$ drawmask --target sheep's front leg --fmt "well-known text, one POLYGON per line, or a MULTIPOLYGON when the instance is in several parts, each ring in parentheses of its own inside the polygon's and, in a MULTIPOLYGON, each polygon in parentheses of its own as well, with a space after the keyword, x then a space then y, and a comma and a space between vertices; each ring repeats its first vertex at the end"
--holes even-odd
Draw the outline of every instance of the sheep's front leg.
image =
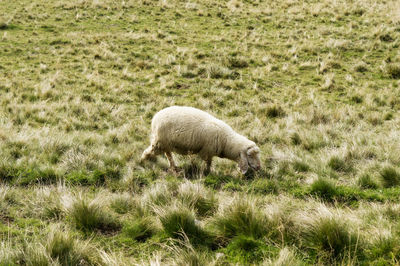
POLYGON ((155 158, 156 154, 154 150, 154 148, 151 144, 142 154, 140 161, 140 163, 142 163, 146 160, 148 160, 154 158, 155 158))
POLYGON ((171 152, 165 152, 165 154, 169 162, 170 169, 175 172, 177 169, 177 167, 176 166, 173 158, 171 152))

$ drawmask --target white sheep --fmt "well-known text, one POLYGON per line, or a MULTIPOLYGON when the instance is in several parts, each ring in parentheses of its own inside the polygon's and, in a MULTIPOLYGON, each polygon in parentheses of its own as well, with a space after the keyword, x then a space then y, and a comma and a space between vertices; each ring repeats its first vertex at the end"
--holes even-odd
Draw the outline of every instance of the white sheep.
POLYGON ((243 174, 247 172, 249 166, 256 170, 260 170, 260 151, 256 144, 245 137, 237 133, 228 125, 224 122, 201 110, 195 108, 182 106, 172 106, 164 109, 155 114, 152 120, 151 129, 151 144, 142 154, 141 161, 154 157, 164 152, 170 164, 170 168, 175 171, 176 167, 171 152, 175 152, 179 154, 197 154, 208 164, 205 173, 209 173, 213 156, 230 159, 238 163, 240 170, 243 174))

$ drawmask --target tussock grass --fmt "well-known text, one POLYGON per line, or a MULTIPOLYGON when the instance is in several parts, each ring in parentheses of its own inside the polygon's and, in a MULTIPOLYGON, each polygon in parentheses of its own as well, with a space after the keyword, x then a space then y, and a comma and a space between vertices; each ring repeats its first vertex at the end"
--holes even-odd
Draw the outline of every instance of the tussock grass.
POLYGON ((232 262, 237 263, 247 264, 256 263, 261 261, 263 257, 270 255, 277 252, 277 248, 272 247, 268 247, 264 242, 260 240, 256 240, 251 237, 239 235, 233 239, 225 249, 226 254, 230 257, 232 262))
POLYGON ((165 234, 170 237, 180 239, 188 238, 190 242, 196 245, 203 245, 207 246, 212 244, 212 239, 208 233, 202 228, 197 220, 193 210, 177 205, 172 205, 172 206, 161 209, 158 210, 159 218, 163 228, 165 234))
POLYGON ((370 189, 375 189, 379 188, 379 185, 377 181, 372 177, 368 174, 363 174, 365 175, 360 176, 357 182, 358 182, 358 184, 361 188, 370 189))
POLYGON ((275 180, 274 179, 270 180, 263 179, 254 180, 254 181, 249 187, 249 191, 250 191, 257 194, 268 194, 273 193, 271 194, 276 194, 279 192, 280 188, 280 187, 279 183, 275 180))
POLYGON ((144 190, 141 200, 146 208, 151 208, 154 206, 166 206, 170 204, 173 198, 173 192, 177 190, 173 188, 173 183, 169 184, 165 182, 158 182, 154 185, 150 187, 145 191, 144 190))
POLYGON ((77 228, 85 232, 89 232, 98 231, 105 233, 116 231, 120 229, 120 225, 119 221, 114 218, 109 212, 104 210, 102 203, 95 199, 91 201, 82 197, 76 199, 68 211, 68 215, 75 226, 77 228))
POLYGON ((178 197, 184 206, 187 206, 195 210, 197 215, 201 216, 199 217, 208 216, 214 214, 217 208, 217 200, 212 192, 208 190, 202 185, 198 183, 195 184, 190 182, 182 183, 178 189, 178 197))
POLYGON ((217 264, 215 260, 212 260, 208 253, 198 249, 192 244, 187 236, 184 234, 182 234, 183 239, 172 242, 170 246, 167 247, 169 251, 173 254, 173 258, 167 262, 176 265, 213 265, 217 264))
POLYGON ((298 172, 306 172, 310 170, 310 168, 308 164, 302 161, 298 160, 296 160, 293 164, 293 169, 298 172))
POLYGON ((51 258, 58 262, 62 265, 67 265, 83 263, 91 263, 90 255, 90 251, 85 246, 80 244, 72 235, 67 232, 63 231, 52 231, 49 235, 45 246, 48 253, 51 258))
POLYGON ((347 172, 353 169, 349 161, 345 159, 343 159, 337 156, 332 156, 327 163, 329 167, 336 171, 341 172, 347 172))
POLYGON ((125 214, 127 213, 136 207, 133 199, 129 194, 125 193, 126 194, 119 195, 112 199, 110 206, 116 213, 121 214, 125 214))
POLYGON ((391 78, 398 79, 400 78, 400 64, 396 64, 392 63, 386 66, 386 71, 387 73, 391 78))
POLYGON ((150 217, 138 217, 130 221, 123 226, 122 231, 125 236, 131 239, 142 242, 151 237, 157 232, 157 228, 153 221, 150 217))
POLYGON ((396 169, 392 167, 388 166, 385 166, 380 172, 380 176, 384 187, 392 187, 400 185, 400 175, 396 169))
POLYGON ((302 245, 313 250, 315 256, 319 256, 324 259, 332 260, 334 261, 338 259, 340 260, 353 257, 361 256, 365 244, 357 232, 353 232, 346 220, 343 220, 341 216, 334 215, 323 207, 321 207, 320 211, 314 219, 307 222, 304 226, 302 233, 305 241, 302 245))
POLYGON ((338 191, 336 186, 333 182, 328 179, 324 178, 319 178, 313 182, 311 186, 310 193, 328 201, 333 201, 338 194, 338 191))
POLYGON ((16 264, 19 258, 20 250, 16 248, 11 246, 5 242, 2 242, 0 248, 0 263, 3 265, 11 265, 16 264))
POLYGON ((303 265, 303 262, 297 258, 295 254, 290 248, 286 247, 284 247, 279 251, 279 255, 274 259, 273 260, 269 259, 267 259, 263 261, 263 265, 278 265, 282 266, 297 265, 303 265))
POLYGON ((214 65, 209 65, 207 68, 207 75, 209 78, 216 79, 236 79, 238 75, 238 73, 230 70, 230 69, 224 67, 219 65, 213 64, 214 65))
POLYGON ((265 115, 270 118, 274 118, 283 117, 286 115, 285 111, 283 110, 281 106, 271 106, 267 107, 263 113, 265 112, 265 115))
POLYGON ((256 203, 251 201, 250 199, 242 199, 236 198, 228 205, 218 213, 212 223, 218 237, 229 239, 240 235, 252 237, 256 239, 263 237, 268 233, 268 221, 261 211, 256 207, 256 203))
POLYGON ((386 261, 390 261, 394 262, 399 259, 400 255, 400 250, 397 243, 398 243, 398 238, 395 236, 381 236, 373 243, 368 255, 369 259, 374 263, 381 263, 386 261))

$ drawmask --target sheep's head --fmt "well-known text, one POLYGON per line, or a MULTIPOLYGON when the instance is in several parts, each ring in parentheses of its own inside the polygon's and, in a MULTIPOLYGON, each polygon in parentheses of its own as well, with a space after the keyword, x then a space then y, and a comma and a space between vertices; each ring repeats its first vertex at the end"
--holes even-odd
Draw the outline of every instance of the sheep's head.
POLYGON ((239 165, 240 170, 244 175, 247 171, 249 166, 253 169, 257 171, 261 168, 260 157, 260 149, 254 144, 241 152, 240 154, 239 165))

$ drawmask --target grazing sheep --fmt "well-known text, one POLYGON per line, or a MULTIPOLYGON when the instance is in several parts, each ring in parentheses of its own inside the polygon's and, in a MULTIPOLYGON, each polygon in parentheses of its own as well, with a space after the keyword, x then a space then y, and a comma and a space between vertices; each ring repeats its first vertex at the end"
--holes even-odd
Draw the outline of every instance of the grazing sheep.
POLYGON ((230 159, 238 163, 240 170, 243 174, 247 172, 249 166, 256 170, 260 170, 260 159, 259 155, 260 151, 256 144, 245 137, 235 132, 229 125, 207 113, 196 108, 180 106, 173 106, 164 109, 155 114, 152 120, 151 129, 151 144, 142 154, 141 161, 154 157, 160 154, 165 153, 171 168, 176 171, 175 165, 171 152, 175 152, 179 154, 197 154, 208 164, 205 173, 209 173, 213 156, 230 159))

